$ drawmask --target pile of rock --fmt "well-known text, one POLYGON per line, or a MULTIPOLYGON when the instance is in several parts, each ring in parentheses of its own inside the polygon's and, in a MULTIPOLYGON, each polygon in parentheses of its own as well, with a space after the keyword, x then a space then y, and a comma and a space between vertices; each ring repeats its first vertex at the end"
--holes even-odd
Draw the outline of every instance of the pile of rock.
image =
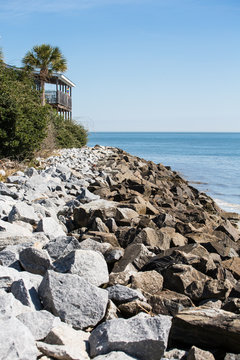
POLYGON ((0 338, 1 343, 0 354, 1 359, 105 359, 111 360, 210 359, 238 360, 240 351, 240 269, 239 265, 240 215, 221 211, 211 198, 192 187, 176 173, 160 164, 155 164, 130 155, 119 149, 98 146, 91 148, 64 150, 42 162, 40 171, 30 167, 7 178, 7 183, 0 183, 0 338))

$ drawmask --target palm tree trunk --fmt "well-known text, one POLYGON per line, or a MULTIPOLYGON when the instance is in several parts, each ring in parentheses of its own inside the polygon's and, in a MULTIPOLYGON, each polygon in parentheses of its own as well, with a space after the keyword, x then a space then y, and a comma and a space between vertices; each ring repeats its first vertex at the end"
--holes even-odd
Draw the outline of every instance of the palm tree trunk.
POLYGON ((41 103, 43 107, 46 103, 45 96, 45 82, 42 78, 41 80, 41 103))

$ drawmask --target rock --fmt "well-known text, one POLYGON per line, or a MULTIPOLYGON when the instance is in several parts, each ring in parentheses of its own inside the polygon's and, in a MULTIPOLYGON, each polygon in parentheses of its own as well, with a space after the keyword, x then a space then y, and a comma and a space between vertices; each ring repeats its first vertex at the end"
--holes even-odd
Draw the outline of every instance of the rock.
MULTIPOLYGON (((187 352, 183 350, 176 349, 172 349, 170 350, 165 352, 164 355, 164 359, 177 360, 185 360, 187 355, 187 352)), ((208 358, 204 359, 207 360, 207 359, 208 358)))
POLYGON ((0 341, 1 345, 0 350, 0 358, 6 360, 19 360, 17 359, 26 360, 36 360, 38 352, 35 343, 34 339, 29 329, 16 318, 10 318, 6 319, 0 319, 0 341))
POLYGON ((19 301, 10 293, 6 293, 5 291, 1 289, 0 292, 0 318, 7 318, 12 316, 16 316, 22 313, 30 311, 30 307, 25 306, 19 301))
POLYGON ((66 236, 60 236, 53 239, 43 248, 47 250, 47 251, 52 259, 56 259, 61 256, 61 257, 66 255, 72 251, 77 249, 81 247, 80 246, 78 240, 73 236, 68 236, 64 235, 66 236))
POLYGON ((17 193, 12 192, 4 183, 0 182, 0 195, 2 195, 10 197, 14 199, 18 199, 18 197, 17 193))
POLYGON ((125 271, 128 267, 130 263, 131 264, 135 267, 134 268, 138 270, 142 268, 154 254, 147 249, 144 245, 140 244, 131 244, 125 249, 124 256, 114 265, 113 272, 117 273, 125 271))
POLYGON ((20 279, 13 282, 12 283, 11 288, 11 292, 17 300, 19 300, 23 305, 28 306, 33 309, 36 310, 41 310, 42 306, 36 290, 33 286, 30 290, 29 286, 24 279, 20 279))
POLYGON ((83 240, 83 241, 79 243, 79 248, 82 250, 88 250, 97 251, 104 255, 107 251, 112 249, 112 246, 108 243, 101 243, 97 241, 90 239, 92 238, 87 238, 89 239, 83 240))
POLYGON ((133 289, 139 289, 146 293, 153 295, 159 294, 162 290, 163 284, 163 277, 159 273, 154 270, 152 271, 144 272, 140 272, 131 276, 131 285, 133 289))
POLYGON ((1 247, 2 239, 11 237, 16 236, 25 236, 30 237, 32 234, 32 232, 25 228, 21 226, 16 224, 12 224, 8 222, 1 220, 0 221, 0 245, 1 247))
POLYGON ((222 264, 223 267, 231 271, 234 277, 238 280, 240 279, 240 258, 238 257, 234 257, 228 260, 223 261, 222 264))
POLYGON ((124 303, 130 302, 138 299, 141 300, 145 301, 145 299, 141 292, 139 290, 135 290, 125 286, 121 285, 113 285, 115 286, 108 287, 106 290, 108 291, 109 297, 112 301, 118 305, 124 303))
POLYGON ((224 360, 240 360, 240 354, 227 353, 225 357, 224 356, 224 360))
POLYGON ((55 221, 52 217, 45 217, 47 218, 42 218, 39 222, 36 229, 37 232, 44 232, 45 235, 51 240, 57 237, 62 236, 66 236, 66 235, 62 228, 60 224, 55 221))
POLYGON ((62 321, 72 325, 77 329, 83 329, 90 326, 94 326, 104 317, 108 301, 108 291, 98 288, 79 276, 74 274, 61 274, 50 270, 45 275, 39 289, 39 293, 45 309, 52 312, 55 316, 59 316, 62 321))
POLYGON ((28 327, 34 337, 35 340, 41 340, 45 338, 49 333, 52 329, 60 324, 60 319, 57 317, 53 316, 50 312, 43 310, 39 311, 35 311, 31 312, 23 313, 17 316, 18 320, 19 320, 27 327, 28 327))
POLYGON ((32 224, 33 225, 38 223, 39 219, 32 206, 27 205, 25 202, 17 202, 12 208, 8 216, 8 220, 11 224, 12 223, 16 221, 21 221, 32 224))
POLYGON ((64 257, 60 258, 55 261, 54 265, 55 271, 66 273, 76 274, 82 277, 94 285, 99 286, 109 281, 109 277, 107 265, 103 255, 98 252, 90 250, 75 250, 70 253, 64 257))
POLYGON ((93 222, 92 229, 96 231, 108 233, 109 232, 109 228, 104 223, 101 219, 102 218, 96 217, 98 218, 95 218, 93 222))
MULTIPOLYGON (((61 323, 51 329, 44 341, 48 344, 53 345, 58 345, 57 350, 57 355, 63 351, 66 353, 65 358, 74 360, 77 359, 89 359, 88 352, 88 347, 89 347, 88 343, 89 333, 79 330, 74 329, 70 326, 64 323, 61 323), (62 349, 64 346, 64 350, 62 349)), ((45 348, 43 344, 42 345, 44 352, 51 356, 51 354, 47 351, 51 350, 51 347, 45 348)))
POLYGON ((124 254, 124 250, 120 248, 116 248, 114 249, 109 249, 104 255, 105 259, 108 264, 112 264, 119 260, 123 257, 124 254))
POLYGON ((163 290, 162 292, 157 295, 155 295, 148 297, 148 302, 152 307, 152 312, 155 314, 160 314, 173 316, 185 308, 193 307, 194 305, 191 300, 190 298, 185 295, 177 293, 173 291, 167 290, 163 290))
POLYGON ((73 213, 74 217, 74 223, 75 221, 77 227, 85 227, 89 225, 90 219, 96 219, 94 218, 99 217, 103 220, 105 220, 109 218, 115 218, 116 214, 116 210, 118 205, 118 203, 101 199, 99 200, 95 200, 83 205, 79 208, 75 208, 73 213))
POLYGON ((119 305, 118 308, 121 312, 121 313, 125 318, 129 318, 138 314, 142 312, 144 313, 148 313, 148 314, 152 313, 152 307, 146 302, 138 300, 134 300, 136 301, 133 301, 122 304, 119 305))
POLYGON ((231 286, 230 282, 226 281, 220 281, 214 280, 210 278, 198 271, 193 268, 192 266, 180 264, 176 264, 178 265, 173 265, 167 269, 163 271, 164 285, 167 289, 175 291, 186 295, 190 297, 193 301, 197 301, 205 299, 213 298, 224 299, 229 294, 231 290, 231 286))
POLYGON ((127 208, 117 208, 116 213, 116 218, 115 218, 117 222, 119 221, 121 222, 123 220, 128 223, 131 224, 132 220, 138 218, 139 216, 139 214, 135 211, 133 209, 127 208))
POLYGON ((100 200, 100 196, 90 192, 88 189, 84 188, 82 188, 79 195, 77 196, 77 200, 84 204, 87 203, 94 201, 100 200))
POLYGON ((239 340, 240 334, 240 319, 238 315, 220 309, 216 309, 201 307, 196 308, 191 308, 182 310, 174 317, 171 332, 169 345, 172 346, 177 343, 189 345, 196 344, 194 345, 203 348, 211 348, 214 343, 214 348, 219 348, 228 351, 240 352, 240 344, 239 340))
POLYGON ((159 246, 161 240, 155 230, 151 228, 145 228, 135 237, 134 242, 134 244, 142 244, 146 246, 155 247, 159 246))
POLYGON ((223 310, 231 312, 236 314, 240 314, 240 299, 238 298, 228 298, 224 305, 222 307, 223 310))
POLYGON ((113 351, 105 355, 100 355, 94 358, 94 360, 135 360, 133 359, 138 360, 134 357, 130 356, 125 353, 121 351, 113 351))
POLYGON ((109 276, 109 281, 108 285, 110 286, 118 284, 123 285, 128 285, 130 278, 133 274, 137 273, 137 270, 130 264, 125 271, 116 273, 112 272, 109 276))
POLYGON ((188 353, 187 358, 187 360, 215 360, 215 358, 212 353, 208 352, 210 351, 205 351, 196 347, 197 346, 192 346, 188 353))
POLYGON ((216 231, 220 231, 223 232, 229 236, 233 241, 237 242, 239 240, 240 236, 239 231, 227 220, 226 222, 220 225, 216 228, 216 231))
POLYGON ((171 324, 171 317, 161 315, 153 317, 140 314, 130 319, 118 319, 105 322, 94 329, 89 338, 90 348, 90 354, 92 357, 108 353, 112 351, 123 351, 131 356, 136 357, 140 360, 159 360, 162 356, 166 348, 171 324))
POLYGON ((104 321, 110 320, 118 318, 118 313, 119 311, 116 305, 110 300, 109 299, 107 309, 105 314, 104 321))
POLYGON ((108 243, 114 247, 119 247, 119 243, 117 237, 116 238, 115 234, 102 232, 94 231, 89 231, 84 235, 82 236, 82 240, 87 240, 85 239, 91 238, 91 239, 101 243, 108 243))
POLYGON ((47 269, 51 268, 51 260, 46 250, 39 250, 35 248, 31 247, 30 247, 21 251, 19 255, 19 260, 23 268, 27 271, 36 274, 44 275, 47 270, 47 269))

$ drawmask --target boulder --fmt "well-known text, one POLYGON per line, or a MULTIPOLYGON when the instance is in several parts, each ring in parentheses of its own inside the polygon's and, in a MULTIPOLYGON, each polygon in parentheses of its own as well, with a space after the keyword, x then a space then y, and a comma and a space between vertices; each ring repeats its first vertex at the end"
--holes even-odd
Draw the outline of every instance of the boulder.
POLYGON ((158 294, 162 291, 163 283, 163 277, 159 273, 154 270, 152 271, 142 272, 132 275, 131 280, 131 285, 133 289, 139 289, 146 293, 153 295, 157 295, 158 294))
POLYGON ((0 292, 0 318, 7 318, 12 316, 16 316, 22 313, 30 311, 30 307, 25 306, 19 301, 10 293, 6 293, 5 291, 1 289, 0 292))
POLYGON ((108 233, 109 231, 109 229, 101 219, 101 218, 98 217, 94 219, 93 223, 92 228, 94 231, 98 231, 108 233))
POLYGON ((142 244, 146 246, 155 247, 156 247, 160 246, 161 242, 161 239, 154 229, 148 227, 143 229, 142 229, 140 233, 136 236, 133 243, 136 244, 142 244))
POLYGON ((164 279, 164 287, 171 290, 184 294, 188 296, 194 301, 198 301, 211 298, 225 299, 229 294, 232 288, 230 283, 228 280, 224 281, 213 280, 191 266, 180 264, 171 266, 162 272, 164 279))
POLYGON ((13 192, 2 182, 0 182, 0 195, 2 195, 10 197, 14 199, 18 199, 18 194, 14 192, 13 192))
POLYGON ((175 346, 175 344, 180 343, 183 345, 193 345, 203 348, 212 348, 214 343, 214 348, 219 348, 228 351, 239 353, 240 351, 240 319, 238 315, 220 309, 216 309, 201 307, 197 308, 191 308, 182 310, 174 316, 170 337, 170 346, 175 346))
POLYGON ((229 236, 233 241, 237 242, 240 238, 240 234, 238 230, 231 224, 229 220, 228 220, 224 223, 223 223, 216 228, 216 231, 220 231, 223 232, 229 236))
POLYGON ((44 275, 47 270, 47 269, 51 268, 51 259, 48 254, 46 250, 41 250, 31 247, 22 250, 19 255, 19 260, 23 268, 27 271, 35 274, 44 275))
POLYGON ((123 316, 123 317, 128 318, 129 318, 138 314, 142 312, 145 313, 152 314, 152 307, 147 302, 138 300, 136 300, 122 304, 119 305, 118 308, 123 316))
POLYGON ((226 260, 222 262, 222 266, 226 269, 231 271, 234 277, 238 280, 240 279, 240 258, 238 257, 233 257, 232 259, 226 260))
POLYGON ((125 250, 123 257, 114 265, 113 272, 118 273, 118 272, 122 272, 126 270, 130 264, 132 264, 134 268, 138 270, 142 268, 149 260, 154 254, 147 249, 143 244, 130 244, 125 250))
POLYGON ((149 297, 148 298, 148 302, 152 307, 152 312, 155 314, 160 314, 173 316, 185 308, 193 307, 194 305, 189 297, 185 295, 177 293, 173 291, 167 290, 163 290, 162 292, 157 295, 153 295, 149 297))
POLYGON ((49 241, 49 243, 43 248, 47 250, 47 251, 52 259, 56 260, 59 257, 65 256, 66 255, 72 251, 77 249, 80 248, 78 240, 73 236, 69 236, 63 235, 65 236, 60 236, 53 239, 49 241))
POLYGON ((99 200, 95 200, 81 206, 82 207, 76 208, 74 210, 74 221, 77 227, 85 227, 89 225, 90 219, 96 219, 94 218, 99 217, 103 220, 110 218, 115 218, 116 214, 116 210, 118 205, 118 203, 111 201, 101 199, 99 200))
POLYGON ((187 358, 187 360, 215 360, 215 358, 211 352, 203 350, 198 348, 199 347, 193 346, 192 346, 188 353, 187 358))
POLYGON ((39 222, 36 229, 37 232, 44 232, 44 233, 50 240, 60 236, 66 236, 65 232, 63 230, 62 226, 51 217, 44 217, 46 218, 42 218, 39 222))
POLYGON ((81 240, 85 240, 89 238, 98 242, 104 243, 108 243, 114 247, 119 247, 119 243, 117 238, 115 235, 115 234, 96 231, 88 231, 87 233, 82 236, 81 240))
MULTIPOLYGON (((172 349, 170 350, 165 352, 164 355, 163 360, 167 360, 167 359, 171 360, 175 359, 173 360, 186 360, 186 358, 187 352, 183 350, 176 349, 172 349)), ((205 360, 207 360, 206 358, 205 360)))
POLYGON ((108 271, 107 264, 102 254, 98 252, 91 250, 74 250, 64 257, 60 258, 54 262, 54 266, 55 270, 59 272, 66 273, 76 274, 82 277, 94 285, 99 286, 109 281, 109 276, 108 271))
POLYGON ((90 359, 88 355, 88 343, 89 333, 79 330, 74 329, 70 326, 64 323, 60 323, 51 329, 44 341, 46 344, 42 343, 38 343, 38 347, 42 350, 41 351, 47 355, 56 357, 57 358, 61 358, 60 355, 65 353, 64 359, 74 359, 85 360, 90 359))
POLYGON ((106 290, 108 291, 109 297, 114 303, 118 305, 124 303, 130 302, 138 299, 141 300, 145 301, 145 299, 141 292, 139 290, 135 290, 125 286, 121 285, 118 284, 107 288, 106 290))
POLYGON ((53 316, 50 312, 43 310, 39 311, 35 311, 31 312, 23 313, 17 316, 18 320, 19 320, 27 327, 28 327, 32 334, 35 340, 41 340, 45 338, 54 327, 59 326, 60 322, 60 318, 53 316))
POLYGON ((28 205, 24 202, 17 202, 12 208, 8 216, 8 220, 11 224, 12 223, 16 221, 22 221, 34 225, 38 223, 39 219, 32 206, 28 205))
POLYGON ((28 284, 30 283, 24 279, 18 279, 20 280, 13 281, 11 287, 11 292, 17 300, 19 300, 23 305, 28 306, 32 309, 35 310, 41 310, 42 306, 36 290, 33 286, 31 287, 32 284, 28 284))
POLYGON ((99 252, 104 255, 108 250, 112 249, 112 246, 108 243, 102 243, 94 240, 90 238, 87 238, 89 239, 84 240, 79 243, 79 248, 82 250, 90 250, 99 252))
POLYGON ((159 360, 163 355, 167 345, 169 332, 171 327, 171 317, 161 315, 153 317, 146 315, 140 314, 128 319, 118 319, 105 322, 94 329, 89 338, 90 348, 90 354, 92 357, 108 353, 112 351, 122 351, 140 360, 159 360))
MULTIPOLYGON (((9 238, 14 236, 21 237, 30 237, 32 234, 32 232, 22 226, 16 224, 12 224, 8 222, 1 220, 0 221, 0 247, 2 244, 2 239, 9 238)), ((7 243, 5 246, 8 245, 7 243)))
POLYGON ((94 326, 104 317, 108 301, 108 291, 98 288, 79 276, 74 274, 65 274, 57 273, 51 270, 45 274, 45 275, 39 289, 39 293, 45 309, 52 312, 55 316, 59 316, 63 321, 73 326, 77 329, 83 329, 90 326, 94 326))
POLYGON ((0 350, 0 358, 6 360, 36 360, 38 353, 33 336, 28 328, 16 318, 9 318, 5 319, 0 319, 0 341, 1 345, 0 350))

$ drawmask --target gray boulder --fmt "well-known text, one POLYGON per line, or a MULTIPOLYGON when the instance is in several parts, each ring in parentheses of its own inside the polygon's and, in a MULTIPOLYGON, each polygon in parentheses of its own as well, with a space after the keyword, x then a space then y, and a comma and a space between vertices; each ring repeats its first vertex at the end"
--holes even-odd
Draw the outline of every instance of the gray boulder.
POLYGON ((35 288, 29 284, 29 282, 24 279, 20 279, 15 281, 14 281, 11 286, 11 292, 17 300, 19 300, 23 305, 28 306, 34 310, 40 310, 43 308, 42 307, 36 288, 35 288))
POLYGON ((22 313, 30 311, 30 307, 25 306, 19 301, 10 293, 6 293, 5 291, 1 289, 0 292, 0 319, 7 318, 12 316, 16 316, 22 313))
POLYGON ((44 275, 48 268, 51 267, 51 260, 46 250, 41 250, 31 247, 30 247, 21 251, 19 255, 19 260, 23 268, 27 271, 36 274, 44 275))
POLYGON ((141 360, 160 360, 167 346, 169 332, 171 327, 171 317, 162 315, 151 317, 144 314, 140 314, 127 320, 123 319, 110 320, 98 326, 91 334, 89 339, 90 347, 90 354, 92 357, 108 353, 112 351, 122 351, 141 360))
POLYGON ((77 239, 73 236, 68 236, 64 235, 66 236, 61 236, 57 237, 54 239, 50 240, 48 244, 43 248, 47 250, 47 251, 51 257, 51 258, 56 260, 58 258, 66 255, 72 251, 77 249, 81 247, 77 239))
POLYGON ((90 238, 86 239, 79 243, 79 248, 83 250, 90 250, 97 251, 103 254, 104 255, 108 250, 112 249, 112 248, 111 244, 107 243, 102 243, 94 240, 90 238))
POLYGON ((34 337, 35 340, 41 340, 45 338, 54 327, 58 326, 61 322, 59 318, 54 316, 50 312, 43 310, 39 311, 35 311, 31 312, 23 313, 17 316, 18 320, 19 320, 27 327, 28 327, 34 337))
POLYGON ((141 300, 145 301, 146 300, 142 294, 139 290, 135 290, 125 286, 117 284, 117 285, 112 286, 107 288, 106 290, 108 291, 109 297, 112 301, 118 305, 136 300, 141 300))
POLYGON ((17 193, 11 191, 4 183, 0 182, 0 195, 3 195, 8 196, 14 199, 17 199, 18 197, 17 193))
POLYGON ((42 282, 39 288, 39 293, 45 309, 52 312, 56 316, 58 316, 65 322, 72 325, 78 329, 83 329, 90 326, 94 326, 104 317, 108 301, 108 291, 98 288, 79 276, 74 274, 61 274, 50 270, 46 273, 42 282))
POLYGON ((10 318, 6 319, 0 319, 0 341, 1 345, 0 350, 0 358, 6 360, 36 360, 38 353, 33 336, 28 328, 16 318, 10 318))
POLYGON ((62 226, 51 217, 46 217, 42 219, 38 223, 36 231, 39 232, 44 232, 46 236, 50 238, 51 239, 55 238, 59 236, 66 236, 65 232, 63 230, 62 226))
POLYGON ((11 224, 12 223, 15 221, 21 221, 29 223, 33 225, 37 223, 39 220, 39 219, 32 206, 27 205, 25 202, 17 202, 12 208, 8 216, 8 220, 11 224))
POLYGON ((76 274, 82 277, 94 285, 99 286, 109 281, 109 276, 108 271, 107 264, 102 254, 98 252, 90 250, 76 250, 63 257, 57 260, 54 264, 55 270, 60 272, 67 273, 76 274))

